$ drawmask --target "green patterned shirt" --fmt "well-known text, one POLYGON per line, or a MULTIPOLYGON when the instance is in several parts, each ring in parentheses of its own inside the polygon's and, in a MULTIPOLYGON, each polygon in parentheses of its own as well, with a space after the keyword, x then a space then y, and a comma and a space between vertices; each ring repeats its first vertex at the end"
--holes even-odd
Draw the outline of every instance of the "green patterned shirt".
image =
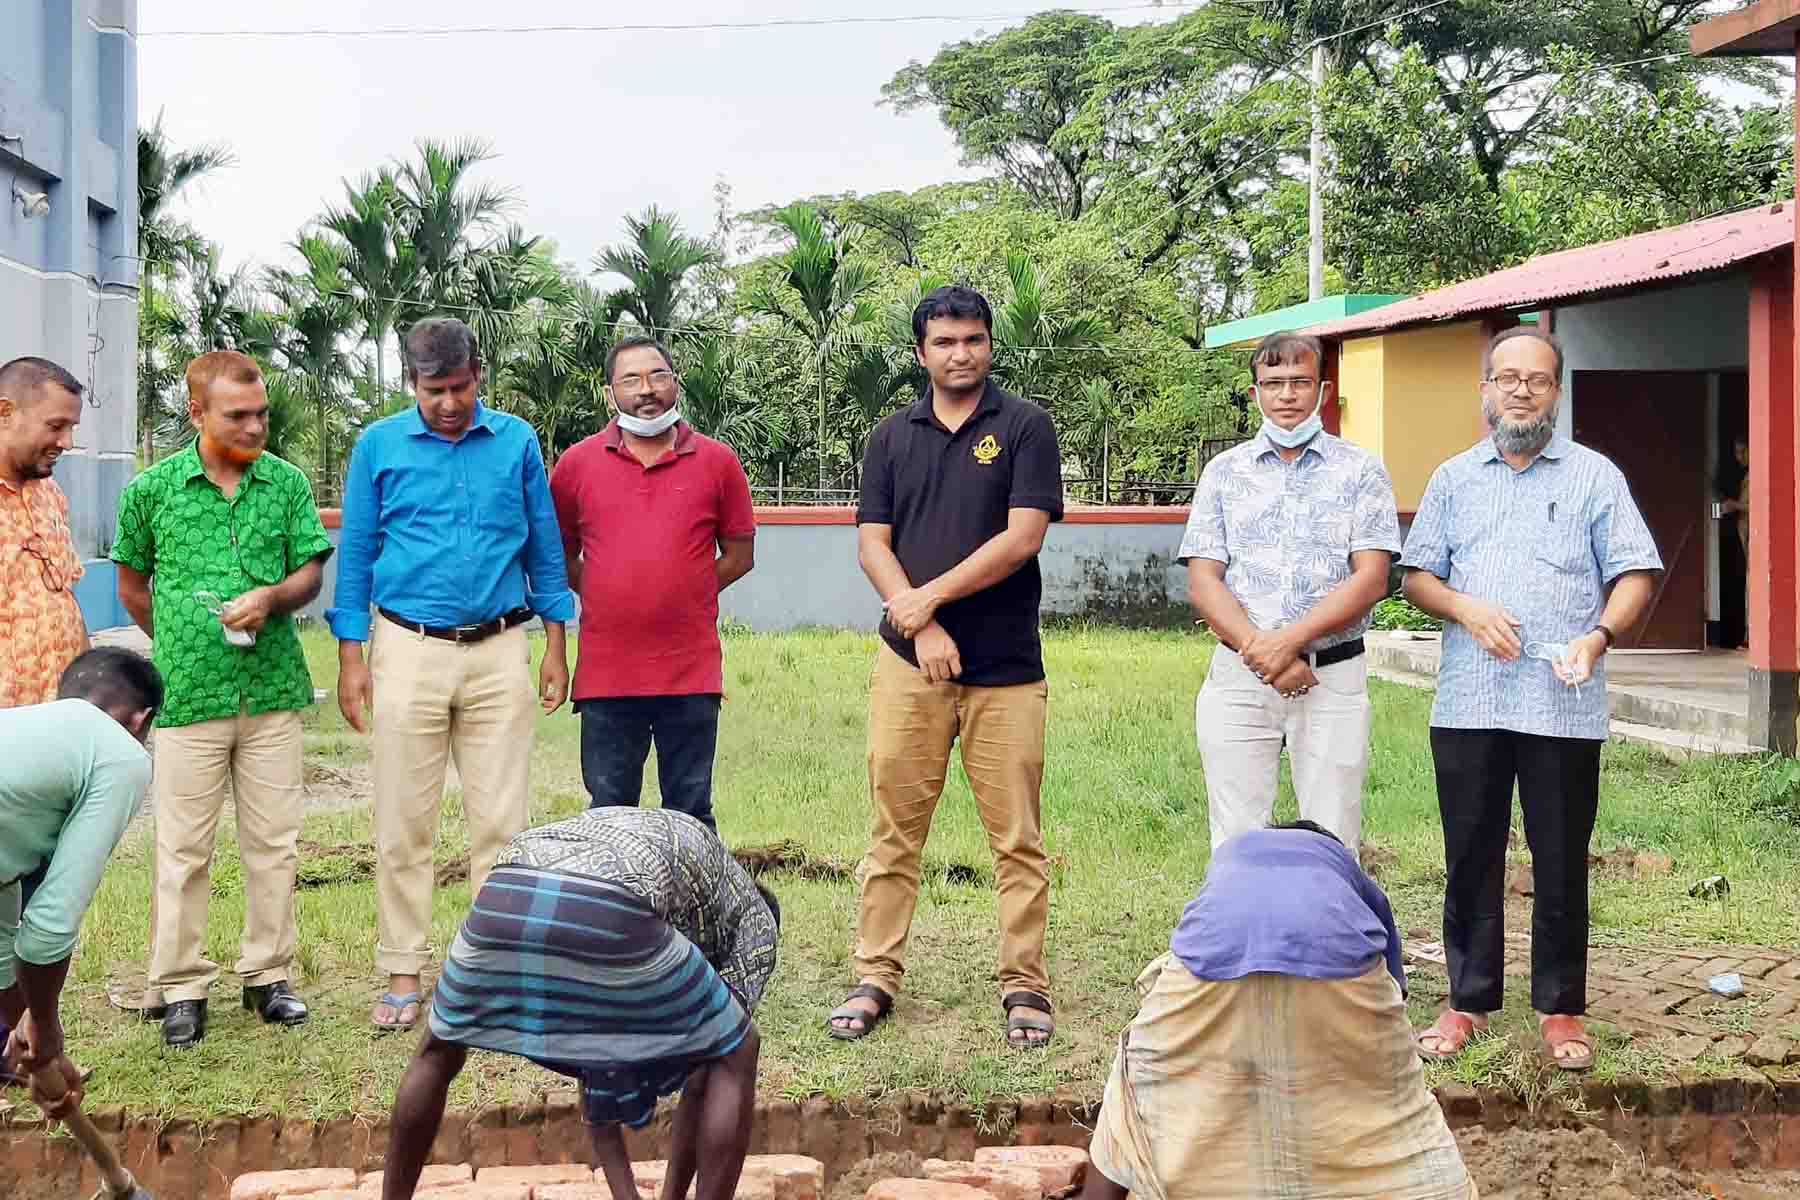
POLYGON ((167 700, 156 721, 159 727, 175 727, 234 716, 304 708, 312 704, 312 683, 291 615, 271 617, 258 633, 255 646, 245 649, 225 643, 219 621, 194 595, 208 590, 227 602, 250 589, 279 583, 308 562, 332 552, 306 477, 299 469, 267 452, 254 461, 229 500, 207 476, 193 444, 136 476, 121 494, 113 560, 152 578, 153 658, 166 683, 167 700))

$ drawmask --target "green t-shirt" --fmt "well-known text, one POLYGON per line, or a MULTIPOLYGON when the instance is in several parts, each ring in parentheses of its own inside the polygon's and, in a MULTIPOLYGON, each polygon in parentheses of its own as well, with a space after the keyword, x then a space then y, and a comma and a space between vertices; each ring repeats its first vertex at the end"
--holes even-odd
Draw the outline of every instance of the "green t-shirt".
POLYGON ((159 727, 174 727, 236 716, 305 708, 312 703, 312 683, 291 616, 270 617, 249 649, 226 643, 218 619, 194 596, 208 590, 227 602, 250 589, 279 583, 312 559, 330 554, 333 548, 321 523, 308 481, 299 469, 266 452, 251 464, 230 500, 205 474, 197 449, 192 445, 134 477, 121 495, 113 560, 152 578, 153 660, 164 677, 168 698, 156 721, 159 727))
POLYGON ((70 699, 0 711, 0 747, 5 747, 6 767, 0 778, 0 916, 0 988, 16 980, 16 960, 45 966, 69 957, 108 860, 151 783, 151 758, 141 744, 111 717, 85 700, 70 699), (22 907, 21 878, 44 865, 48 868, 28 907, 22 907))

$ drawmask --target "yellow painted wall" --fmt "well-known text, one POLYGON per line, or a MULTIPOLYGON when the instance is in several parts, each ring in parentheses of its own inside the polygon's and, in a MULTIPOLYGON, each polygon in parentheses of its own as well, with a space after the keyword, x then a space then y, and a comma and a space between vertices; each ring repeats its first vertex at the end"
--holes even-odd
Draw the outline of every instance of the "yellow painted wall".
POLYGON ((1340 349, 1338 393, 1340 405, 1340 436, 1380 457, 1383 455, 1384 357, 1386 338, 1372 337, 1346 341, 1340 349))
POLYGON ((1351 339, 1341 344, 1339 364, 1340 435, 1380 457, 1391 476, 1399 510, 1415 512, 1429 477, 1439 464, 1475 443, 1484 433, 1479 407, 1480 356, 1486 339, 1479 321, 1351 339))
POLYGON ((1392 480, 1400 511, 1415 511, 1429 477, 1439 464, 1473 444, 1481 435, 1480 396, 1480 358, 1486 339, 1480 322, 1422 328, 1386 335, 1383 356, 1383 433, 1381 455, 1392 480))

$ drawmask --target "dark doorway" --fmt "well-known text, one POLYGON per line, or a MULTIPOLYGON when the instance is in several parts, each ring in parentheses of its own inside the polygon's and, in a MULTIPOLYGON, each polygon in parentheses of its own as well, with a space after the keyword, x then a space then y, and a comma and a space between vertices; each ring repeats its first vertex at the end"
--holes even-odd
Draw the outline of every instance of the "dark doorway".
POLYGON ((1664 567, 1650 612, 1635 632, 1619 631, 1622 645, 1650 649, 1703 649, 1706 632, 1706 523, 1710 518, 1709 464, 1705 463, 1707 375, 1697 372, 1575 371, 1574 375, 1574 440, 1606 455, 1621 469, 1656 542, 1664 567))
MULTIPOLYGON (((1727 514, 1717 520, 1720 600, 1719 619, 1708 623, 1708 644, 1732 650, 1746 643, 1747 560, 1735 516, 1727 514)), ((1748 373, 1734 370, 1719 374, 1718 406, 1715 433, 1718 452, 1711 479, 1714 500, 1738 499, 1747 470, 1734 457, 1737 442, 1748 437, 1748 373)))

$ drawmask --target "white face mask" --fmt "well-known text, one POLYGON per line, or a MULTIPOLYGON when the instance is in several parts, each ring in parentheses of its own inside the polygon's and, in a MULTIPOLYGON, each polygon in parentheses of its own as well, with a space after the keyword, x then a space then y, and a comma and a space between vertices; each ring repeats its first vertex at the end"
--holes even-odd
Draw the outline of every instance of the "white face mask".
POLYGON ((654 437, 660 435, 675 425, 681 419, 677 407, 672 407, 656 417, 645 419, 621 411, 617 412, 617 421, 622 429, 637 436, 644 437, 654 437))
POLYGON ((1326 387, 1320 384, 1318 401, 1312 414, 1291 429, 1283 429, 1265 416, 1263 431, 1272 442, 1281 448, 1294 449, 1303 446, 1322 431, 1321 411, 1326 387))

